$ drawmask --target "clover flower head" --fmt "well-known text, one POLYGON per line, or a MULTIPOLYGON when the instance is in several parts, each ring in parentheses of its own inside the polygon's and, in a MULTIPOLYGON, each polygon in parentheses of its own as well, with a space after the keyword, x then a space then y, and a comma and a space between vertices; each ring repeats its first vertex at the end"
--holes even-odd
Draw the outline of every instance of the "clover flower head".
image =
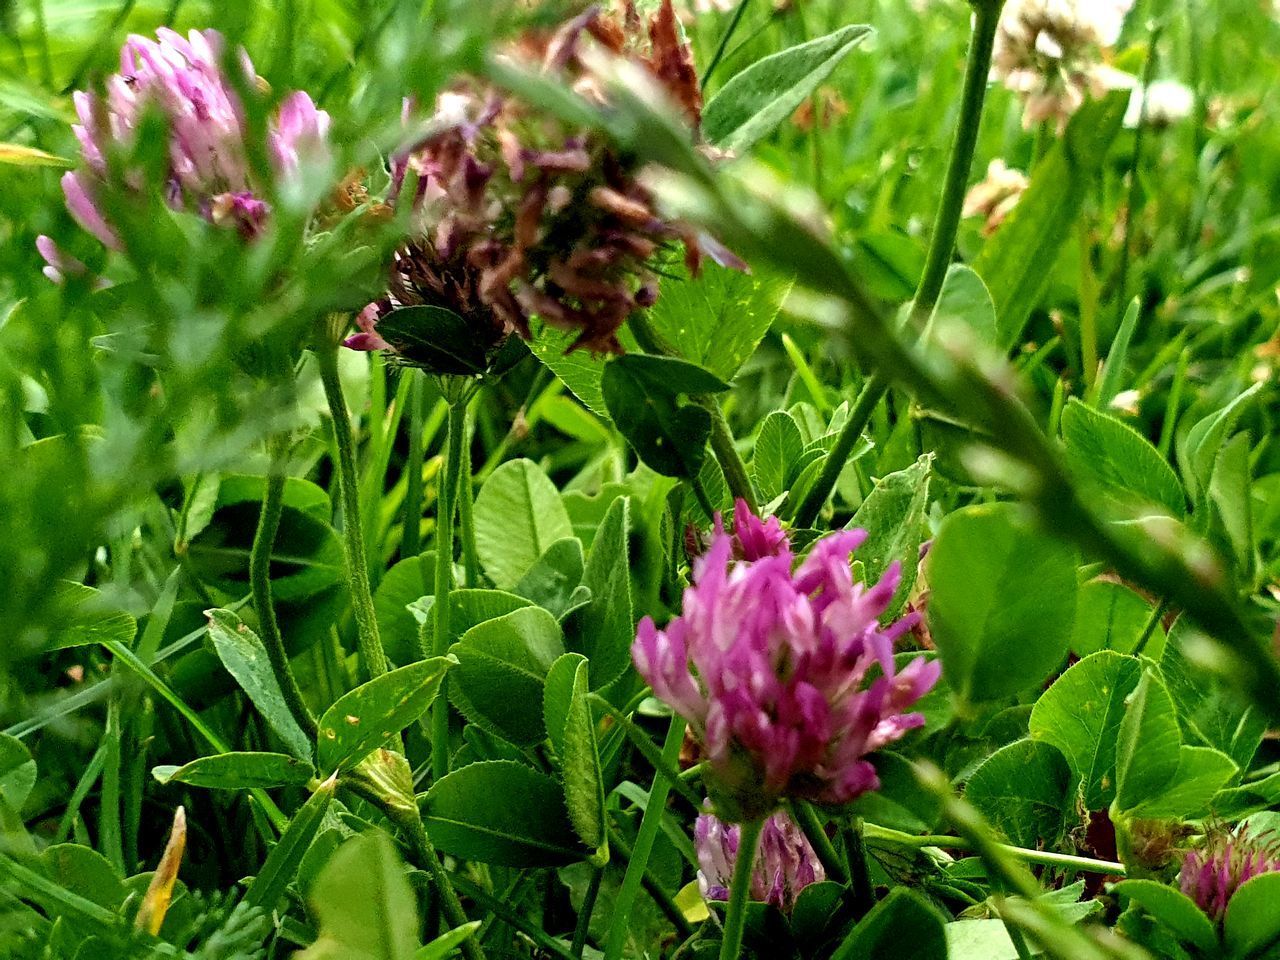
MULTIPOLYGON (((167 171, 162 191, 173 207, 193 210, 213 223, 234 227, 247 236, 256 235, 270 211, 260 184, 254 183, 247 159, 244 108, 223 68, 223 40, 215 30, 193 30, 185 36, 162 27, 153 39, 131 34, 121 52, 120 71, 107 79, 103 96, 81 90, 72 95, 79 122, 72 126, 80 145, 83 166, 64 175, 62 184, 69 211, 79 224, 112 250, 123 247, 119 236, 100 208, 97 195, 115 174, 107 159, 115 146, 132 146, 147 110, 157 110, 165 119, 168 132, 167 171)), ((330 119, 303 92, 286 96, 268 129, 268 153, 279 176, 291 176, 298 169, 301 156, 324 151, 330 119)), ((141 189, 139 171, 124 171, 124 188, 141 189)), ((239 62, 250 82, 255 78, 251 62, 242 51, 239 62)), ((59 264, 45 256, 54 272, 61 272, 59 264)))
POLYGON ((1247 881, 1261 874, 1280 871, 1280 845, 1274 835, 1268 833, 1258 834, 1243 825, 1231 831, 1212 831, 1201 847, 1188 851, 1181 866, 1179 879, 1182 892, 1196 902, 1205 913, 1215 920, 1221 920, 1233 895, 1247 881))
POLYGON ((1107 90, 1132 85, 1132 78, 1105 65, 1103 53, 1116 43, 1133 0, 1010 0, 1002 13, 995 41, 992 75, 1024 98, 1024 127, 1052 120, 1060 130, 1087 98, 1101 96, 1107 90))
POLYGON ((964 217, 981 216, 985 218, 983 236, 989 236, 995 233, 1017 204, 1029 185, 1029 179, 1022 171, 1008 167, 1000 157, 990 161, 985 179, 972 187, 964 197, 963 213, 964 217))
MULTIPOLYGON (((772 904, 789 913, 804 887, 826 880, 825 870, 804 834, 786 812, 777 812, 764 822, 753 868, 749 895, 751 900, 772 904)), ((719 819, 710 813, 701 813, 695 821, 694 834, 699 867, 698 874, 699 889, 706 900, 728 900, 730 886, 739 851, 740 829, 719 819)))
POLYGON ((899 670, 894 663, 894 644, 919 618, 913 613, 885 627, 880 624, 901 579, 897 563, 873 586, 853 581, 849 554, 866 539, 864 530, 842 531, 819 540, 795 570, 788 540, 782 536, 771 553, 734 561, 734 540, 718 526, 708 551, 694 563, 694 582, 684 593, 681 614, 660 631, 649 617, 640 622, 632 652, 634 664, 656 694, 689 722, 709 761, 708 784, 720 815, 735 821, 765 816, 786 796, 840 805, 880 785, 867 756, 924 723, 924 716, 907 710, 935 685, 941 666, 921 657, 899 670))
MULTIPOLYGON (((379 320, 402 306, 429 305, 447 308, 470 322, 479 337, 495 339, 514 333, 529 339, 533 317, 577 334, 571 348, 620 353, 617 330, 632 312, 652 305, 657 297, 656 254, 682 240, 691 269, 696 270, 703 252, 726 264, 741 265, 729 252, 685 225, 662 218, 638 176, 638 168, 597 131, 573 127, 479 81, 465 79, 439 96, 421 136, 392 160, 393 202, 414 204, 414 238, 396 253, 386 294, 358 320, 361 331, 346 342, 355 349, 385 349, 386 336, 372 336, 379 320), (412 197, 403 193, 412 181, 412 197)), ((682 37, 670 0, 665 0, 645 24, 633 3, 627 2, 619 19, 593 6, 552 32, 523 35, 505 55, 543 71, 590 100, 603 101, 603 86, 592 67, 603 53, 638 64, 682 111, 693 139, 700 123, 701 97, 690 49, 682 37)))

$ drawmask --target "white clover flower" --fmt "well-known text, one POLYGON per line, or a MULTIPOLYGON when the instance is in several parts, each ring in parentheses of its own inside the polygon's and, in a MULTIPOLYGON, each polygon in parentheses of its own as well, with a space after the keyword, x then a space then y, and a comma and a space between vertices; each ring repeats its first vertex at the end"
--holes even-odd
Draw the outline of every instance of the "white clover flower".
POLYGON ((1002 15, 995 42, 992 75, 1024 98, 1024 126, 1029 127, 1051 119, 1060 130, 1088 96, 1098 97, 1108 90, 1131 86, 1134 79, 1105 65, 1104 51, 1116 43, 1133 0, 1010 0, 1002 15))
POLYGON ((1146 88, 1138 87, 1133 91, 1124 121, 1126 128, 1136 128, 1142 121, 1144 95, 1146 100, 1145 111, 1147 125, 1157 128, 1164 128, 1181 122, 1190 116, 1195 106, 1195 95, 1191 88, 1176 80, 1161 80, 1153 83, 1146 88))

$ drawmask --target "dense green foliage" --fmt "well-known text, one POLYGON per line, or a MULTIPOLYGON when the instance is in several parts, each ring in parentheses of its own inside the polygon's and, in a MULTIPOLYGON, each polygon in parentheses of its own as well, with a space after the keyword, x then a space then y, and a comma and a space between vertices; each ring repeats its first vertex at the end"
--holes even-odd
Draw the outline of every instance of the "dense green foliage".
MULTIPOLYGON (((1137 1, 1112 59, 1131 75, 1182 80, 1196 95, 1190 116, 1163 126, 1126 122, 1127 91, 1090 99, 1064 127, 1022 128, 1019 98, 993 82, 977 127, 962 88, 974 10, 961 0, 755 1, 686 17, 685 29, 705 84, 704 137, 731 157, 691 148, 671 113, 622 83, 601 106, 491 54, 511 37, 582 9, 574 3, 18 0, 0 4, 0 956, 23 958, 193 957, 202 960, 428 960, 447 957, 715 957, 725 912, 699 895, 692 824, 706 797, 697 746, 631 665, 637 621, 672 619, 714 518, 744 493, 790 528, 798 551, 831 530, 866 529, 853 569, 866 584, 903 564, 887 614, 922 613, 901 647, 942 661, 942 680, 919 704, 926 725, 872 756, 881 785, 845 807, 793 806, 826 871, 787 911, 748 903, 743 954, 763 958, 1280 957, 1280 874, 1253 878, 1220 918, 1176 889, 1184 852, 1231 827, 1259 837, 1280 822, 1280 662, 1280 218, 1280 128, 1275 125, 1280 22, 1256 0, 1137 1), (405 96, 426 104, 462 73, 514 90, 538 111, 601 128, 646 174, 664 208, 708 230, 751 264, 750 272, 664 260, 658 301, 621 331, 624 356, 566 352, 573 335, 536 322, 527 349, 462 355, 445 327, 425 348, 489 373, 479 384, 332 346, 382 288, 405 218, 312 213, 352 169, 384 194, 405 96), (147 194, 111 210, 130 252, 110 255, 67 214, 58 179, 78 155, 71 94, 113 72, 124 35, 168 25, 217 29, 250 52, 266 92, 246 112, 262 128, 272 96, 305 88, 332 117, 333 162, 273 198, 274 216, 253 242, 147 194), (942 251, 956 126, 977 132, 969 186, 999 157, 1031 183, 997 229, 967 215, 942 251), (34 242, 47 233, 91 273, 49 283, 34 242), (279 532, 260 542, 274 488, 279 532)), ((160 127, 138 145, 141 170, 165 163, 160 127)))

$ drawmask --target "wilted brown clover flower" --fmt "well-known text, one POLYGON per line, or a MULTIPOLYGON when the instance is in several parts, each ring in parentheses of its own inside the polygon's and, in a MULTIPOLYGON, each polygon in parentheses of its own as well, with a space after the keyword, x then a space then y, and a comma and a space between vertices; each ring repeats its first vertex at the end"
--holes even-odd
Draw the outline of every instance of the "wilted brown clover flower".
MULTIPOLYGON (((396 253, 386 296, 360 314, 358 333, 346 342, 355 349, 401 348, 382 321, 392 311, 411 304, 444 307, 464 317, 476 333, 496 345, 511 332, 529 339, 532 316, 577 334, 571 348, 619 353, 618 329, 633 311, 653 305, 659 292, 653 263, 660 250, 682 240, 689 269, 696 273, 704 248, 721 263, 737 259, 686 225, 662 218, 638 178, 638 165, 595 130, 573 128, 506 93, 469 79, 440 95, 427 135, 393 160, 393 199, 412 189, 417 236, 396 253)), ((603 85, 589 66, 591 46, 643 66, 681 110, 694 139, 700 122, 701 96, 690 50, 682 39, 670 0, 665 0, 646 24, 630 0, 616 17, 593 7, 552 32, 522 36, 506 54, 515 60, 535 64, 588 99, 603 103, 603 85)))

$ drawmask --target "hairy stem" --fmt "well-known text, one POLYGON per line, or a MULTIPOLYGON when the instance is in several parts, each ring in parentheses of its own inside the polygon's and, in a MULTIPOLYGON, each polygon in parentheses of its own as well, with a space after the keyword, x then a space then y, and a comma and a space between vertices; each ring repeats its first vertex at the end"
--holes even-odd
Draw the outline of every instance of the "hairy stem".
POLYGON ((748 901, 755 858, 764 821, 757 819, 740 824, 740 831, 737 858, 733 873, 724 924, 724 931, 719 956, 720 960, 736 960, 740 957, 745 923, 746 905, 748 901))
POLYGON ((558 957, 562 960, 577 960, 573 953, 563 945, 562 941, 546 933, 539 924, 535 923, 501 899, 470 880, 458 874, 454 874, 452 878, 455 886, 482 907, 525 936, 549 955, 558 957))
POLYGON ((1142 654, 1154 633, 1155 629, 1170 607, 1166 599, 1161 598, 1150 613, 1132 653, 1136 657, 1142 654))
POLYGON ((708 518, 714 518, 716 514, 716 509, 715 504, 711 501, 700 476, 694 476, 689 480, 689 484, 700 506, 708 518))
POLYGON ((849 460, 876 408, 887 392, 891 380, 877 370, 864 382, 846 422, 827 457, 819 477, 809 489, 793 514, 793 525, 798 528, 812 527, 835 486, 843 469, 849 460))
POLYGON ((1089 226, 1082 222, 1079 232, 1079 241, 1081 272, 1080 314, 1079 319, 1081 374, 1087 390, 1093 391, 1097 378, 1099 364, 1098 353, 1098 315, 1099 297, 1098 286, 1091 263, 1092 251, 1089 226))
POLYGON ((636 724, 629 714, 617 708, 603 696, 593 693, 588 696, 594 708, 608 714, 649 764, 662 773, 672 784, 677 791, 695 808, 701 806, 702 798, 695 790, 686 784, 684 778, 691 771, 680 772, 677 766, 666 764, 659 749, 645 731, 636 724))
MULTIPOLYGON (((969 49, 959 118, 927 258, 910 314, 910 326, 918 332, 932 314, 942 290, 953 253, 982 116, 995 36, 1004 0, 986 0, 975 4, 974 28, 969 49)), ((819 477, 794 513, 795 527, 811 527, 828 498, 878 404, 888 390, 890 378, 877 370, 864 384, 819 477)))
POLYGON ((338 458, 338 475, 343 515, 343 534, 348 581, 357 629, 357 642, 360 658, 369 677, 374 678, 388 672, 388 663, 381 641, 374 608, 361 520, 355 441, 338 370, 336 346, 323 345, 316 349, 322 383, 332 418, 338 458))
POLYGON ((270 573, 271 556, 282 515, 286 472, 290 444, 287 436, 277 435, 268 440, 269 464, 258 523, 251 549, 249 569, 252 599, 259 621, 259 630, 271 668, 279 684, 287 706, 301 728, 314 738, 316 731, 316 722, 305 702, 302 692, 293 674, 273 606, 270 573))
POLYGON ((1031 960, 1033 955, 1030 950, 1021 929, 1012 923, 1002 914, 998 913, 1019 960, 1031 960))
POLYGON ((942 289, 951 261, 982 117, 996 33, 1004 0, 984 0, 974 4, 975 19, 967 60, 960 113, 943 186, 942 198, 936 217, 930 246, 912 310, 912 324, 919 328, 932 313, 942 289))
POLYGON ((863 916, 875 906, 875 894, 866 853, 865 834, 865 825, 861 817, 855 817, 845 831, 844 835, 856 915, 863 916))
MULTIPOLYGON (((465 430, 466 402, 452 402, 449 407, 445 470, 438 486, 435 544, 435 580, 432 610, 433 626, 432 650, 423 650, 424 656, 440 656, 447 652, 450 638, 450 595, 453 573, 455 495, 458 490, 465 430)), ((448 774, 449 758, 448 727, 449 709, 447 697, 438 696, 432 708, 432 770, 434 779, 438 780, 448 774)))
POLYGON ((725 476, 726 481, 735 498, 744 500, 753 513, 759 512, 756 495, 745 465, 737 450, 734 438, 724 413, 717 399, 710 395, 699 395, 692 398, 711 415, 711 427, 710 444, 725 476))
MULTIPOLYGON (((426 870, 435 890, 445 918, 451 928, 456 928, 469 922, 450 877, 444 868, 420 817, 415 814, 401 818, 400 822, 408 835, 422 867, 426 870)), ((485 960, 485 952, 476 937, 469 937, 458 947, 468 960, 485 960)))

